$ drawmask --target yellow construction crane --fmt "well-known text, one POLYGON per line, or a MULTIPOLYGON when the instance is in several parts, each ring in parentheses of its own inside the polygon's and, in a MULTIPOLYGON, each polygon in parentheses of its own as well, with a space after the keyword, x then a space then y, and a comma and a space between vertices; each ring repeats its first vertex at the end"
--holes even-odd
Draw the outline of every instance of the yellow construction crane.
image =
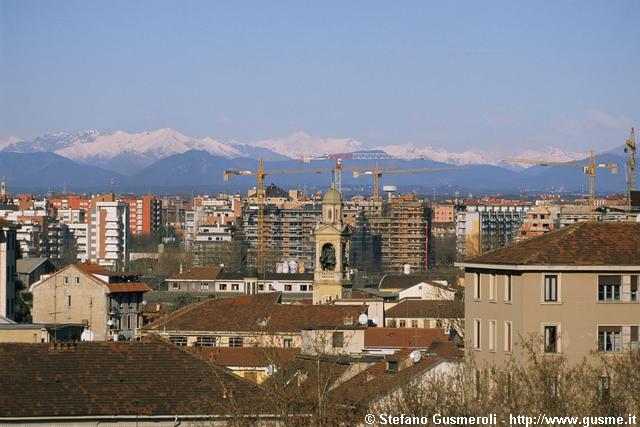
POLYGON ((628 139, 625 142, 624 152, 629 153, 628 170, 628 174, 627 185, 628 183, 627 199, 629 210, 631 207, 631 194, 635 189, 635 157, 636 147, 635 136, 635 132, 634 128, 631 128, 630 135, 628 139))
POLYGON ((452 170, 466 169, 466 167, 434 167, 424 168, 402 169, 390 169, 384 170, 379 167, 377 164, 374 169, 356 168, 348 168, 342 170, 352 171, 355 178, 364 175, 373 175, 373 200, 380 200, 379 187, 379 180, 382 175, 391 174, 411 174, 452 170))
POLYGON ((232 169, 234 170, 224 170, 224 180, 227 181, 233 176, 248 176, 255 175, 257 179, 256 193, 258 208, 258 228, 257 256, 256 267, 259 273, 264 273, 264 213, 265 199, 264 180, 267 175, 296 174, 317 174, 327 172, 333 172, 333 168, 296 169, 276 170, 265 171, 263 160, 260 158, 257 171, 232 169))
POLYGON ((595 169, 611 169, 611 174, 617 174, 618 164, 596 164, 593 150, 590 150, 589 160, 589 164, 585 164, 578 162, 550 162, 542 160, 518 159, 505 159, 504 161, 511 163, 516 163, 529 164, 541 166, 566 166, 582 168, 583 172, 589 176, 589 199, 590 215, 593 219, 595 212, 595 169))

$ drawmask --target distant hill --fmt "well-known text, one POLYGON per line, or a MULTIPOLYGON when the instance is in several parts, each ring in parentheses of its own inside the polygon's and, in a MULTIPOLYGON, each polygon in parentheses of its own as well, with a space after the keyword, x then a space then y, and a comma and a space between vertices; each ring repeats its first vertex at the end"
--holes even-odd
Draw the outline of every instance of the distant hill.
POLYGON ((53 153, 44 152, 36 153, 20 153, 0 152, 0 173, 7 178, 9 190, 13 192, 21 190, 25 191, 42 192, 49 190, 60 191, 64 188, 70 191, 83 191, 104 190, 109 188, 112 178, 116 184, 123 180, 123 176, 114 172, 78 163, 53 153))
MULTIPOLYGON (((246 157, 230 158, 212 154, 204 150, 189 150, 156 161, 135 174, 129 176, 81 163, 50 152, 24 153, 0 152, 0 174, 7 177, 10 191, 43 192, 50 188, 54 191, 107 191, 113 179, 115 191, 166 193, 164 192, 243 192, 256 185, 256 176, 234 176, 228 181, 223 181, 223 172, 228 169, 257 170, 258 160, 246 157)), ((588 180, 579 167, 534 167, 519 171, 491 165, 468 165, 462 169, 412 174, 383 174, 380 185, 397 185, 400 190, 430 194, 434 188, 438 194, 461 192, 464 196, 468 193, 518 193, 523 190, 532 193, 555 191, 579 192, 588 190, 588 180)), ((311 173, 267 175, 265 185, 273 183, 284 189, 297 188, 316 191, 328 188, 332 181, 333 160, 320 160, 307 163, 297 160, 274 160, 265 162, 265 170, 309 170, 311 173), (314 173, 319 169, 326 169, 321 173, 314 173)), ((383 170, 452 167, 447 164, 430 160, 348 160, 343 160, 343 188, 350 193, 369 195, 372 190, 373 177, 368 173, 356 178, 348 168, 374 169, 377 163, 383 170)), ((597 170, 596 186, 599 193, 621 193, 626 191, 624 157, 606 153, 596 157, 598 163, 618 163, 620 167, 617 175, 611 175, 610 170, 597 170)))

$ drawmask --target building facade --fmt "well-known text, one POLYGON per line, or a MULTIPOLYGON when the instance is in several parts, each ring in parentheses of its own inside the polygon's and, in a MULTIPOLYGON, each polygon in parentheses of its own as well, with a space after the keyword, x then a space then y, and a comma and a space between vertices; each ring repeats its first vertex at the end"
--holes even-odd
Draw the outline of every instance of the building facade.
POLYGON ((533 342, 534 348, 544 355, 563 355, 571 362, 578 362, 595 351, 607 355, 638 349, 640 321, 640 300, 638 291, 640 270, 640 223, 609 223, 585 222, 553 231, 457 264, 465 269, 465 316, 467 347, 480 362, 503 365, 511 358, 521 359, 526 356, 525 344, 533 342))

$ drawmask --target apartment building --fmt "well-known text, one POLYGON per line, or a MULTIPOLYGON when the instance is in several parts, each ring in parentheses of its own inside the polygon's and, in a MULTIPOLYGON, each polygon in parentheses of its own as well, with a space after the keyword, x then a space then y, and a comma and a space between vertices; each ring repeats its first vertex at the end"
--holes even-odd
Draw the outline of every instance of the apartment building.
MULTIPOLYGON (((321 204, 311 201, 292 201, 281 205, 267 204, 264 209, 264 231, 265 267, 267 271, 275 271, 278 263, 287 261, 304 262, 305 270, 310 271, 314 270, 315 257, 315 247, 312 236, 316 225, 320 223, 322 215, 321 204)), ((255 267, 257 250, 258 232, 258 207, 254 204, 246 204, 243 210, 241 224, 241 229, 248 247, 247 264, 255 267)))
POLYGON ((465 319, 468 348, 479 362, 505 364, 510 358, 524 358, 523 340, 534 336, 536 348, 544 355, 563 355, 571 362, 576 362, 596 351, 606 355, 638 349, 640 320, 640 298, 638 292, 640 269, 640 222, 582 222, 490 252, 457 264, 465 269, 465 319))
POLYGON ((369 219, 371 226, 371 235, 380 236, 380 252, 382 271, 389 273, 400 273, 404 271, 407 264, 412 271, 423 271, 428 269, 429 263, 430 211, 423 201, 419 200, 414 194, 393 196, 390 202, 382 204, 380 215, 372 215, 369 219))
POLYGON ((62 258, 65 245, 71 243, 73 238, 70 234, 66 226, 54 217, 50 216, 44 206, 39 206, 42 208, 36 209, 18 210, 4 209, 0 210, 0 217, 4 218, 17 224, 16 236, 22 257, 44 257, 54 259, 62 258))
POLYGON ((499 248, 514 241, 518 229, 522 224, 531 208, 530 204, 519 202, 490 200, 486 202, 471 202, 458 212, 456 218, 456 247, 459 259, 474 257, 491 250, 499 248))
POLYGON ((129 220, 130 232, 135 235, 148 235, 158 231, 161 225, 161 201, 155 196, 148 195, 136 198, 125 198, 120 201, 129 205, 129 220))
POLYGON ((129 204, 116 201, 101 201, 94 199, 92 202, 92 207, 90 211, 90 219, 87 231, 88 240, 87 244, 88 254, 88 260, 93 263, 97 263, 103 267, 113 270, 123 270, 128 262, 128 252, 129 214, 129 204))
POLYGON ((96 264, 72 264, 50 275, 42 276, 41 280, 31 285, 29 290, 33 295, 33 306, 32 313, 34 322, 57 324, 83 324, 92 331, 95 340, 101 341, 118 336, 130 339, 136 336, 137 330, 142 324, 141 310, 144 293, 151 290, 145 283, 140 282, 139 275, 131 273, 109 271, 96 264))
POLYGON ((14 319, 15 313, 15 289, 16 267, 16 258, 18 247, 16 236, 16 225, 11 222, 0 218, 0 315, 10 319, 14 319))

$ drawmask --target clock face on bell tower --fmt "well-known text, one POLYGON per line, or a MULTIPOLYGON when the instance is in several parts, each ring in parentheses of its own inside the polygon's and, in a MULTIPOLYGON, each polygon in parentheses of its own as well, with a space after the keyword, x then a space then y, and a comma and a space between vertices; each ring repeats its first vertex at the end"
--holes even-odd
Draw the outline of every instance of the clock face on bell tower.
POLYGON ((342 197, 336 189, 332 188, 325 195, 322 202, 322 221, 316 228, 314 232, 316 244, 316 250, 314 278, 314 293, 313 298, 314 304, 325 303, 337 299, 344 298, 350 289, 350 277, 346 268, 348 265, 350 230, 349 226, 342 221, 342 197))

